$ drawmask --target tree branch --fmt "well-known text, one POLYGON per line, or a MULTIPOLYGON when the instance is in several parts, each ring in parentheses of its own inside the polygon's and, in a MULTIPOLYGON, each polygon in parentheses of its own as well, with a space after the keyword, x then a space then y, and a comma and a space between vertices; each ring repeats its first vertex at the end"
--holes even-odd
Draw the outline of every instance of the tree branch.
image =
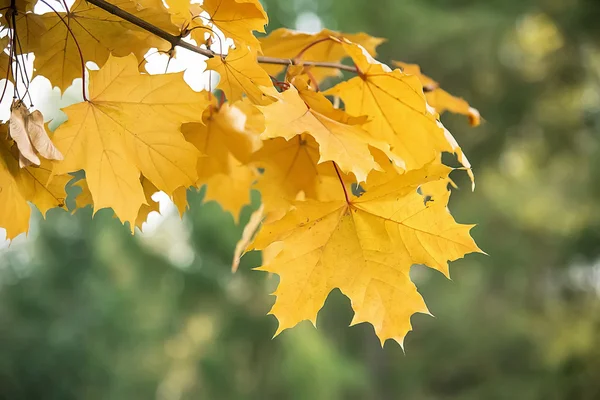
MULTIPOLYGON (((178 46, 210 58, 222 55, 184 41, 182 37, 174 35, 134 15, 129 13, 110 3, 104 0, 87 0, 87 2, 92 4, 141 28, 167 41, 173 46, 178 46)), ((265 64, 292 65, 299 64, 306 66, 310 66, 328 68, 333 68, 357 73, 357 69, 353 66, 345 65, 340 63, 313 61, 297 61, 290 59, 279 58, 263 56, 257 56, 257 62, 265 64)))

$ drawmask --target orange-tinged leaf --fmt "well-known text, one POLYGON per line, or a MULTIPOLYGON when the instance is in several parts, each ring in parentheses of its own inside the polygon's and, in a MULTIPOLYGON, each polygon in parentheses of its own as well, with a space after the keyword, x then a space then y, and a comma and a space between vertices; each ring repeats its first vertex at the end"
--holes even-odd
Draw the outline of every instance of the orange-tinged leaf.
POLYGON ((30 209, 28 201, 34 204, 44 217, 49 209, 56 207, 64 208, 66 196, 65 186, 71 177, 67 175, 57 176, 50 180, 52 166, 50 162, 42 159, 39 167, 30 166, 20 169, 18 152, 12 140, 5 140, 7 127, 4 123, 0 128, 0 209, 0 226, 6 229, 8 239, 12 239, 21 233, 26 233, 29 227, 30 209))
POLYGON ((268 18, 262 6, 258 0, 205 0, 201 6, 210 16, 210 21, 223 32, 226 37, 233 39, 237 46, 242 45, 248 45, 255 49, 260 47, 259 43, 252 31, 265 32, 264 26, 268 23, 268 18))
POLYGON ((226 57, 222 58, 217 56, 206 61, 207 69, 216 71, 219 74, 220 78, 217 88, 223 90, 227 98, 231 103, 242 99, 244 93, 254 103, 262 105, 266 105, 271 103, 277 99, 266 93, 264 88, 272 87, 272 82, 269 76, 257 62, 256 56, 256 52, 249 49, 245 46, 241 46, 230 50, 226 57))
MULTIPOLYGON (((354 43, 362 45, 372 56, 376 56, 376 47, 383 43, 385 39, 370 36, 364 33, 348 34, 325 29, 315 34, 310 34, 282 28, 273 31, 266 37, 260 39, 263 54, 267 56, 292 59, 305 49, 302 55, 302 60, 313 61, 338 62, 347 56, 339 41, 331 40, 324 40, 332 36, 338 38, 344 38, 354 43)), ((334 76, 339 74, 339 70, 332 68, 320 68, 316 67, 311 70, 313 76, 319 81, 328 76, 334 76)), ((263 65, 264 69, 271 75, 275 76, 284 70, 284 66, 278 65, 263 65)))
POLYGON ((110 57, 105 66, 98 71, 90 71, 90 101, 69 106, 64 110, 69 119, 57 129, 53 138, 56 145, 64 156, 64 161, 56 164, 54 172, 58 174, 84 169, 96 210, 110 206, 124 223, 129 220, 132 230, 140 208, 146 201, 140 181, 140 172, 159 189, 170 194, 179 187, 192 185, 197 180, 196 165, 199 154, 195 147, 186 141, 179 129, 182 123, 200 120, 201 112, 208 104, 206 94, 192 91, 183 80, 182 74, 149 75, 139 74, 135 55, 121 58, 110 57))
POLYGON ((394 60, 393 64, 401 68, 404 73, 417 76, 420 80, 424 87, 428 88, 425 94, 427 101, 437 112, 441 114, 446 111, 459 114, 466 115, 469 121, 472 126, 478 126, 481 122, 481 117, 479 111, 468 104, 464 99, 456 97, 444 90, 440 88, 438 83, 426 75, 422 74, 420 67, 415 64, 410 64, 394 60))
MULTIPOLYGON (((117 56, 126 56, 133 52, 141 59, 150 48, 155 46, 156 38, 151 34, 83 0, 77 0, 68 13, 60 12, 59 14, 69 26, 78 43, 79 48, 60 17, 52 11, 41 16, 47 29, 41 36, 39 46, 35 47, 34 76, 42 75, 49 79, 53 86, 57 86, 63 91, 72 84, 73 80, 82 76, 80 48, 85 62, 91 61, 102 67, 111 53, 117 56)), ((112 4, 152 24, 172 33, 179 33, 171 22, 168 13, 160 0, 144 0, 143 2, 130 0, 110 0, 112 4)))
POLYGON ((271 256, 261 270, 279 274, 280 282, 274 294, 278 297, 271 311, 279 321, 278 333, 304 320, 311 320, 315 325, 317 315, 329 293, 337 287, 349 298, 355 313, 352 323, 370 322, 382 343, 391 338, 402 344, 405 336, 411 329, 410 316, 417 312, 428 313, 428 309, 408 275, 412 264, 426 264, 447 274, 447 261, 463 257, 466 253, 480 251, 469 235, 470 226, 457 224, 447 210, 444 199, 433 199, 425 204, 423 197, 417 193, 418 186, 426 182, 445 179, 450 169, 439 164, 432 164, 421 169, 409 172, 371 190, 347 203, 343 197, 339 201, 319 202, 314 201, 296 202, 296 208, 280 220, 264 225, 251 246, 255 249, 267 249, 279 242, 278 254, 271 256))

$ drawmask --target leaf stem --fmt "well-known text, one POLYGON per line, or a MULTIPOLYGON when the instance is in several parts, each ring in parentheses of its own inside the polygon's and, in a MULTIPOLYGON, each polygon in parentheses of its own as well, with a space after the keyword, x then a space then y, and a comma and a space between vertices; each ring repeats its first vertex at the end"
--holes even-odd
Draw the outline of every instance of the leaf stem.
POLYGON ((337 166, 335 162, 333 161, 331 161, 338 177, 341 185, 343 189, 346 202, 348 203, 346 204, 350 204, 350 200, 345 186, 341 175, 337 166))
MULTIPOLYGON (((210 58, 222 55, 211 50, 205 49, 184 41, 182 37, 174 35, 134 15, 129 13, 110 3, 105 0, 87 0, 88 3, 92 4, 141 28, 167 41, 173 46, 178 46, 210 58)), ((355 67, 339 63, 314 61, 304 61, 300 62, 290 59, 262 56, 257 56, 258 63, 284 65, 294 65, 300 63, 305 66, 309 66, 338 69, 356 73, 357 71, 355 67)))

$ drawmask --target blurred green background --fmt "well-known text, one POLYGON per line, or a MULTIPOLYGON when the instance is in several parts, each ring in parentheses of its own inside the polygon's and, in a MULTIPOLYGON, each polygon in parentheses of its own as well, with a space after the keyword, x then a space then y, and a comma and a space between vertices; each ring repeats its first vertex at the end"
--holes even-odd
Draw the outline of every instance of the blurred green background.
POLYGON ((364 31, 390 40, 380 47, 379 59, 385 62, 395 59, 419 64, 447 90, 471 101, 487 122, 471 130, 463 116, 443 115, 443 120, 471 159, 478 184, 473 194, 465 173, 452 175, 461 189, 454 191, 450 207, 459 223, 478 223, 472 234, 489 256, 472 255, 451 265, 453 281, 422 267, 413 267, 412 275, 435 318, 417 314, 405 343, 406 353, 390 340, 382 350, 371 326, 363 324, 350 328, 351 312, 348 300, 335 291, 320 314, 318 331, 307 322, 272 339, 277 323, 268 313, 276 278, 250 270, 261 262, 258 254, 248 254, 236 274, 231 273, 232 250, 251 209, 244 210, 239 226, 214 203, 202 203, 202 193, 188 193, 191 209, 181 222, 172 207, 143 235, 132 236, 105 209, 91 219, 91 208, 71 214, 53 209, 45 223, 35 223, 27 241, 22 238, 0 252, 0 399, 415 399, 600 399, 600 207, 600 43, 600 2, 594 0, 270 0, 264 2, 271 19, 269 30, 282 26, 316 30, 325 27, 346 32, 364 31))

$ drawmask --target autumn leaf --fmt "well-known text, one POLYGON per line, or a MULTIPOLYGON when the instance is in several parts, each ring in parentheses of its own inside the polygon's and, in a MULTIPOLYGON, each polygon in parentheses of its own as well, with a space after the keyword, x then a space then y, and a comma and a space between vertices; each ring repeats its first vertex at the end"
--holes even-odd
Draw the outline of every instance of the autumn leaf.
POLYGON ((242 108, 227 103, 222 105, 220 109, 209 108, 204 114, 202 123, 194 123, 186 124, 181 128, 186 140, 194 145, 204 156, 198 159, 196 168, 198 177, 196 186, 207 185, 206 201, 215 200, 219 202, 225 210, 230 211, 236 220, 241 208, 250 202, 249 190, 256 177, 254 169, 241 163, 250 160, 251 155, 263 145, 258 134, 247 127, 247 121, 251 121, 253 117, 248 117, 242 108))
MULTIPOLYGON (((319 147, 313 137, 307 134, 301 134, 288 139, 278 138, 266 140, 262 148, 255 153, 252 158, 252 163, 265 171, 259 177, 255 187, 261 194, 262 202, 265 207, 264 212, 271 219, 280 219, 288 210, 301 191, 306 199, 325 200, 340 194, 339 179, 332 162, 319 163, 319 147)), ((344 176, 349 186, 355 180, 350 177, 344 176)))
POLYGON ((0 51, 0 80, 4 79, 8 79, 12 81, 12 78, 9 73, 10 61, 8 54, 4 52, 7 48, 8 40, 8 36, 4 36, 6 37, 0 38, 0 48, 2 51, 0 51))
POLYGON ((226 37, 233 39, 237 46, 248 45, 255 49, 260 49, 259 43, 252 31, 265 32, 264 26, 268 23, 268 18, 261 4, 258 0, 205 0, 201 6, 210 16, 210 22, 220 29, 226 37))
POLYGON ((415 64, 410 64, 398 61, 393 61, 394 65, 401 68, 405 74, 416 75, 424 86, 428 89, 425 94, 427 101, 437 112, 441 114, 446 111, 466 115, 469 121, 472 126, 478 126, 481 121, 481 117, 479 111, 471 106, 463 99, 454 96, 440 88, 438 83, 426 75, 422 74, 420 67, 415 64))
POLYGON ((349 298, 355 313, 352 323, 370 322, 382 343, 391 338, 402 344, 405 336, 411 329, 410 318, 415 312, 430 313, 409 276, 411 264, 425 264, 448 275, 447 261, 463 257, 466 253, 480 251, 469 235, 470 225, 458 225, 447 210, 444 199, 433 199, 425 204, 417 189, 420 184, 446 178, 450 169, 437 163, 405 174, 383 185, 375 187, 360 197, 352 197, 348 203, 342 196, 339 201, 321 202, 313 201, 297 202, 294 209, 282 219, 263 226, 251 248, 263 249, 282 241, 282 250, 259 269, 280 275, 280 283, 274 294, 278 297, 271 311, 279 321, 278 333, 304 320, 310 320, 313 324, 329 293, 337 287, 349 298))
POLYGON ((209 104, 205 94, 192 91, 183 80, 182 74, 148 75, 138 73, 136 56, 131 55, 124 58, 110 57, 103 69, 90 72, 90 101, 69 106, 64 110, 69 119, 55 131, 54 142, 64 156, 64 160, 55 166, 54 173, 59 174, 84 169, 96 210, 110 206, 122 221, 130 221, 132 230, 141 205, 147 203, 139 180, 141 173, 160 190, 170 194, 181 186, 190 186, 197 181, 196 165, 199 153, 194 146, 186 141, 179 130, 182 123, 200 120, 201 112, 209 104))
POLYGON ((160 191, 148 180, 148 179, 142 176, 140 180, 143 190, 146 202, 146 204, 142 204, 139 211, 136 219, 135 224, 141 231, 142 225, 147 221, 148 215, 152 212, 160 212, 159 207, 159 203, 153 200, 151 196, 160 191))
POLYGON ((263 219, 264 215, 264 207, 262 204, 257 210, 252 213, 248 222, 244 227, 241 238, 236 244, 234 252, 232 263, 232 272, 235 273, 239 266, 243 253, 248 246, 251 242, 261 223, 263 219))
POLYGON ((466 167, 471 166, 452 136, 437 119, 437 115, 427 104, 421 83, 416 76, 405 74, 398 69, 393 71, 387 66, 376 61, 361 47, 352 43, 342 42, 344 48, 352 58, 360 72, 358 76, 337 85, 325 93, 340 96, 344 102, 346 111, 353 115, 367 115, 371 118, 363 127, 375 138, 390 143, 392 151, 405 161, 407 169, 417 169, 432 161, 442 152, 456 153, 466 167))
POLYGON ((4 1, 0 43, 0 77, 18 81, 9 123, 0 126, 0 226, 6 227, 9 239, 28 230, 31 202, 44 214, 52 207, 64 207, 65 187, 72 175, 86 177, 73 184, 82 190, 75 198, 76 210, 91 205, 94 212, 111 207, 113 217, 140 229, 150 213, 160 209, 152 197, 158 191, 168 194, 182 215, 188 207, 187 189, 206 187, 205 201, 216 201, 237 220, 253 189, 259 189, 263 203, 247 225, 234 253, 232 267, 235 271, 245 249, 262 250, 263 270, 280 275, 273 311, 280 323, 277 333, 306 319, 314 322, 329 293, 337 287, 350 299, 355 313, 353 323, 370 322, 382 342, 390 338, 402 343, 411 326, 411 314, 429 311, 408 274, 412 264, 425 264, 448 275, 448 261, 479 250, 469 235, 470 226, 457 224, 448 211, 450 169, 441 163, 443 152, 454 153, 472 177, 469 163, 455 139, 440 122, 439 114, 447 110, 467 115, 477 124, 480 115, 463 100, 448 94, 414 65, 396 63, 402 68, 393 70, 374 59, 376 48, 384 40, 364 33, 348 34, 325 29, 312 35, 279 28, 259 41, 253 33, 263 31, 269 19, 259 0, 206 0, 192 4, 189 0, 132 0, 75 0, 71 7, 56 1, 44 5, 57 8, 40 16, 33 12, 37 0, 4 1), (31 82, 25 62, 34 55, 34 76, 44 76, 62 92, 77 78, 83 78, 83 102, 65 108, 68 119, 49 136, 42 113, 25 108, 31 82), (183 73, 145 75, 145 56, 152 47, 175 58, 178 46, 206 57, 207 70, 219 73, 219 96, 193 90, 183 81, 183 73), (340 69, 357 75, 322 93, 322 79, 341 75, 340 69), (285 68, 283 82, 274 77, 285 68), (351 57, 353 66, 339 63, 351 57))
MULTIPOLYGON (((346 57, 346 53, 339 41, 329 39, 330 37, 343 38, 363 46, 371 56, 376 56, 376 49, 385 39, 374 37, 364 33, 350 34, 338 32, 326 29, 314 34, 300 32, 283 28, 279 28, 260 40, 262 51, 265 56, 278 57, 292 59, 302 53, 302 59, 310 61, 339 62, 346 57)), ((319 81, 329 76, 339 75, 339 70, 332 68, 320 68, 316 67, 311 70, 313 76, 319 81)), ((264 65, 263 67, 270 75, 274 76, 282 72, 285 66, 277 65, 264 65)))
POLYGON ((65 186, 71 177, 67 175, 57 176, 50 180, 52 169, 52 162, 42 159, 39 167, 30 166, 25 168, 20 168, 18 152, 12 140, 5 140, 8 127, 3 123, 0 127, 0 209, 0 225, 7 230, 7 239, 12 239, 22 233, 28 232, 31 209, 27 203, 28 201, 34 204, 45 217, 48 210, 56 207, 65 208, 65 201, 66 197, 65 186))
POLYGON ((240 213, 243 207, 251 203, 250 190, 257 177, 256 169, 240 163, 231 156, 231 171, 227 174, 220 174, 214 175, 204 181, 207 187, 204 201, 216 201, 224 211, 229 212, 233 217, 235 222, 238 223, 240 213))
MULTIPOLYGON (((152 195, 159 191, 149 180, 142 176, 140 178, 140 183, 142 186, 146 202, 140 208, 134 225, 141 230, 144 222, 146 222, 150 213, 154 211, 159 212, 159 203, 152 199, 152 195)), ((81 188, 81 192, 75 197, 76 205, 74 212, 87 206, 94 206, 92 195, 87 184, 86 179, 81 179, 76 182, 73 185, 81 188)))
MULTIPOLYGON (((73 80, 82 76, 82 56, 84 62, 92 61, 100 67, 104 65, 110 54, 118 56, 126 56, 133 52, 140 58, 154 45, 150 40, 156 40, 153 35, 83 0, 77 0, 68 13, 62 12, 57 13, 51 12, 41 15, 47 30, 41 35, 39 47, 35 48, 34 75, 42 75, 63 91, 72 84, 73 80)), ((158 0, 146 0, 142 3, 131 0, 111 0, 112 4, 167 31, 178 33, 171 21, 166 10, 158 0)))
POLYGON ((266 93, 264 87, 273 87, 272 82, 270 77, 257 62, 256 52, 252 51, 243 45, 234 49, 231 49, 226 57, 214 57, 206 61, 207 69, 216 71, 220 75, 220 80, 217 89, 222 89, 228 100, 234 102, 242 99, 244 92, 252 102, 256 104, 265 105, 272 103, 277 99, 266 93))
POLYGON ((271 105, 260 108, 269 123, 262 135, 263 139, 281 137, 288 140, 297 135, 304 133, 311 135, 319 145, 320 151, 319 163, 327 161, 335 161, 344 172, 354 174, 359 182, 366 180, 367 174, 377 166, 369 150, 369 136, 359 127, 339 122, 307 107, 295 88, 292 87, 281 94, 281 99, 271 105))

